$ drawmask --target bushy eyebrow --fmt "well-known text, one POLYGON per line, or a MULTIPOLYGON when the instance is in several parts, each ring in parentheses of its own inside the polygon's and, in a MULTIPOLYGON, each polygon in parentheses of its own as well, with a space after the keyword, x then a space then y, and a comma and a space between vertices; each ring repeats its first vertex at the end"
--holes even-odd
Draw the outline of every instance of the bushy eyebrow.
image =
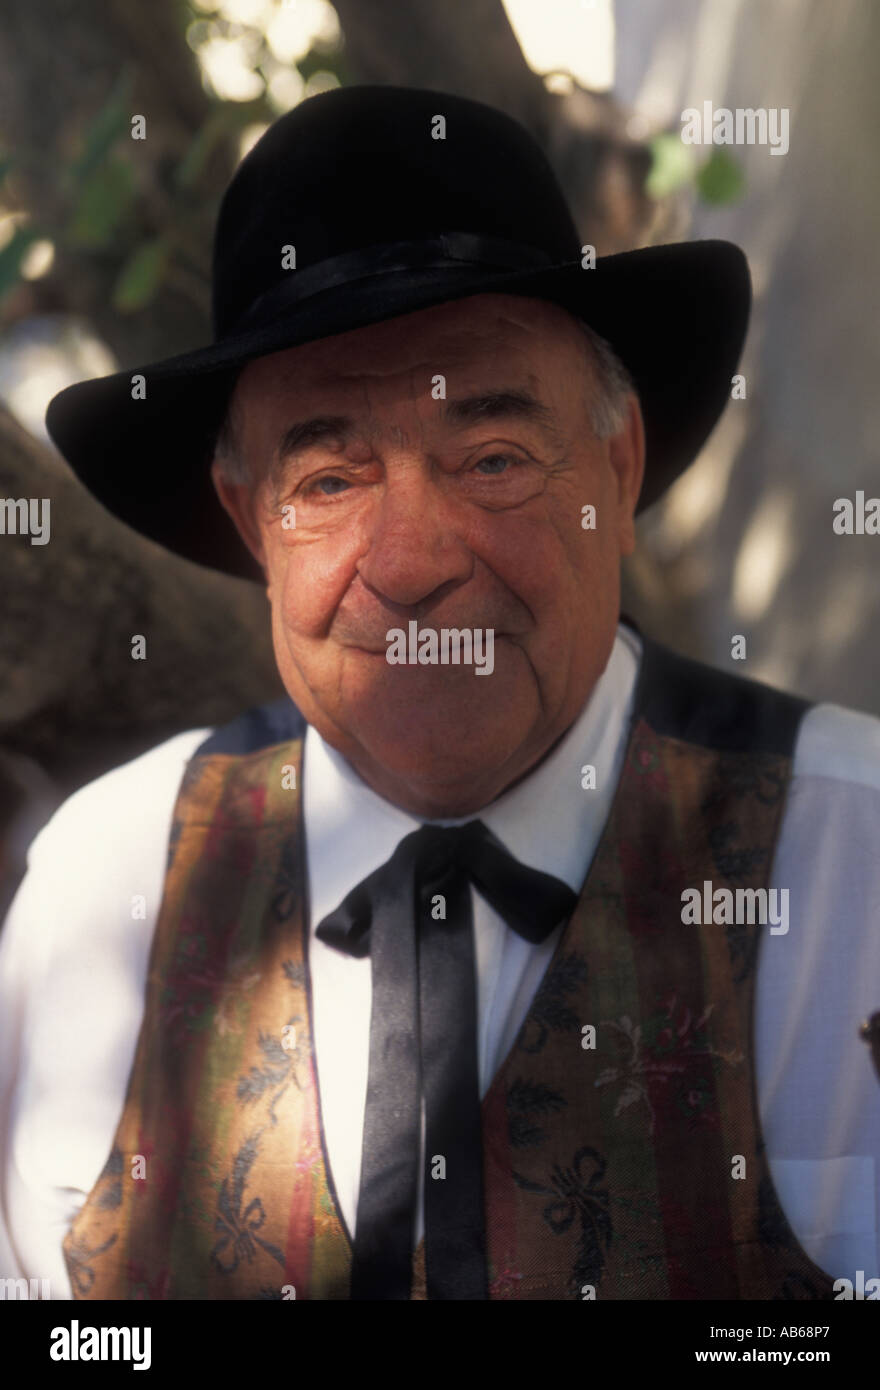
MULTIPOLYGON (((452 424, 465 425, 487 420, 521 419, 534 424, 541 428, 555 440, 559 437, 554 412, 528 391, 520 388, 508 388, 487 391, 462 398, 444 401, 441 416, 452 424)), ((340 415, 326 415, 313 417, 297 422, 285 429, 278 442, 277 457, 278 462, 291 460, 308 447, 329 437, 346 438, 355 430, 356 423, 352 417, 340 415)))
POLYGON ((317 416, 293 424, 284 431, 278 442, 277 455, 279 459, 290 459, 310 445, 330 436, 346 435, 354 428, 354 421, 349 417, 338 415, 334 416, 317 416))
POLYGON ((554 412, 528 391, 518 388, 508 388, 484 392, 460 399, 446 401, 442 413, 450 422, 465 424, 488 419, 519 418, 538 425, 552 433, 556 422, 554 412))

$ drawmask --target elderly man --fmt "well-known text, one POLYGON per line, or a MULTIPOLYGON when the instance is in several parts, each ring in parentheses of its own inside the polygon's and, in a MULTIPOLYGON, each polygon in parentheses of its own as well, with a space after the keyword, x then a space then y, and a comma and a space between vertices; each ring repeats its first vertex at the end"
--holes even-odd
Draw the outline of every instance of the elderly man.
POLYGON ((71 388, 51 405, 49 428, 76 470, 113 511, 177 552, 266 584, 277 664, 289 697, 219 729, 187 731, 75 794, 38 838, 2 938, 6 1143, 0 1180, 8 1273, 50 1276, 72 1298, 553 1299, 834 1298, 837 1280, 877 1275, 876 1181, 880 1096, 858 1023, 879 1004, 878 871, 865 828, 880 806, 880 724, 864 715, 816 706, 675 657, 620 620, 619 560, 634 548, 634 518, 692 459, 723 408, 745 331, 749 287, 741 254, 722 243, 663 248, 592 262, 539 150, 515 123, 479 104, 432 92, 356 87, 314 98, 275 124, 243 162, 220 209, 214 264, 217 343, 180 359, 71 388))

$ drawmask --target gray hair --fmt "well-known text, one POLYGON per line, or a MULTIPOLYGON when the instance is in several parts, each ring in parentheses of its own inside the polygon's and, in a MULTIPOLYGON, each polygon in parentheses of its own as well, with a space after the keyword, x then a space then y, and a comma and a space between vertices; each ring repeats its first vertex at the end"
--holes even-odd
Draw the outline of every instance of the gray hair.
POLYGON ((250 480, 250 473, 240 445, 240 439, 235 410, 234 386, 216 439, 213 456, 213 465, 222 479, 230 485, 247 484, 250 480))
POLYGON ((585 338, 594 368, 595 388, 589 410, 592 427, 597 438, 603 440, 614 436, 622 430, 627 420, 629 395, 638 393, 629 371, 608 342, 579 318, 577 322, 585 338))
MULTIPOLYGON (((630 373, 607 341, 580 319, 574 319, 583 334, 594 371, 594 391, 589 407, 590 421, 597 439, 604 440, 620 432, 627 420, 628 396, 636 390, 630 373)), ((250 471, 242 452, 233 396, 230 400, 216 439, 213 460, 219 474, 229 484, 245 484, 252 480, 250 471)))

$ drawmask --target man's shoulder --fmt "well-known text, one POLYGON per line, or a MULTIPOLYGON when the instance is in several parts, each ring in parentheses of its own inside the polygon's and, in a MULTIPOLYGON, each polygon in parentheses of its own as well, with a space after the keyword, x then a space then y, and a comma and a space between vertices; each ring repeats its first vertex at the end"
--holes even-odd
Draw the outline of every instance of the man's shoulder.
POLYGON ((798 778, 822 778, 853 784, 880 793, 880 717, 832 703, 817 703, 810 708, 805 715, 800 729, 792 774, 798 778))
POLYGON ((69 857, 80 852, 80 846, 88 855, 92 846, 97 850, 130 835, 136 826, 139 837, 148 836, 151 827, 164 825, 169 819, 186 763, 213 730, 209 727, 186 730, 169 738, 129 761, 88 782, 64 800, 35 838, 28 854, 29 866, 48 855, 69 857))
POLYGON ((733 672, 685 657, 660 644, 642 638, 646 659, 641 664, 636 702, 657 732, 668 732, 695 743, 737 751, 791 752, 793 777, 834 779, 880 791, 880 717, 833 703, 812 701, 739 672, 733 672))
POLYGON ((194 729, 175 735, 128 762, 88 782, 62 802, 32 842, 27 854, 26 871, 0 930, 0 996, 23 997, 48 968, 75 970, 85 942, 105 960, 120 963, 124 974, 132 952, 148 950, 149 932, 132 931, 131 904, 133 894, 142 894, 151 907, 146 927, 151 925, 161 892, 166 847, 177 792, 187 762, 210 730, 194 729))
POLYGON ((222 754, 241 755, 305 734, 305 720, 288 696, 250 708, 223 725, 188 729, 161 742, 133 759, 88 782, 64 800, 33 841, 28 856, 28 866, 50 854, 54 857, 63 852, 67 858, 82 843, 88 854, 93 846, 127 842, 135 830, 141 843, 168 830, 176 798, 187 762, 194 756, 222 754))
POLYGON ((683 655, 641 633, 642 654, 634 695, 634 715, 645 720, 657 734, 723 753, 744 753, 792 756, 800 726, 810 701, 737 672, 729 671, 683 655))

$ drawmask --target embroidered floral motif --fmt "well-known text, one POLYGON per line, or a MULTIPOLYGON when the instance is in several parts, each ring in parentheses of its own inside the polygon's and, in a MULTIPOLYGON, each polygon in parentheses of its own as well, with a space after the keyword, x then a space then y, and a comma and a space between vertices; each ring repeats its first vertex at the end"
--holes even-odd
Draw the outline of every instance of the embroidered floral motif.
POLYGON ((507 1267, 499 1273, 494 1275, 489 1282, 489 1299, 511 1298, 515 1295, 519 1281, 523 1278, 522 1272, 507 1267))
POLYGON ((112 1210, 118 1208, 122 1201, 122 1176, 124 1169, 124 1157, 118 1147, 114 1146, 104 1166, 96 1186, 96 1199, 98 1207, 103 1210, 112 1210))
POLYGON ((603 1020, 601 1024, 614 1030, 621 1059, 620 1064, 604 1069, 593 1083, 598 1088, 616 1084, 622 1087, 614 1112, 615 1118, 632 1105, 643 1102, 648 1111, 649 1133, 654 1134, 656 1117, 648 1086, 655 1082, 667 1083, 673 1076, 689 1075, 688 1084, 677 1092, 680 1110, 690 1118, 709 1115, 716 1120, 715 1111, 707 1111, 714 1093, 707 1079, 693 1079, 692 1064, 697 1058, 718 1059, 732 1065, 743 1062, 743 1054, 735 1049, 719 1050, 711 1045, 706 1026, 715 1006, 709 1004, 698 1017, 673 994, 663 1004, 662 1008, 647 1019, 644 1025, 634 1025, 629 1016, 622 1016, 619 1021, 603 1020))
POLYGON ((292 960, 284 960, 282 967, 283 971, 286 977, 291 984, 298 988, 305 988, 305 967, 303 962, 299 962, 292 960))
POLYGON ((214 1016, 214 1026, 221 1037, 230 1034, 238 1034, 242 1031, 238 1016, 243 995, 249 992, 259 983, 261 976, 260 971, 252 971, 236 979, 233 972, 233 978, 224 985, 217 1000, 214 1016))
POLYGON ((788 779, 775 758, 758 755, 754 758, 744 759, 738 755, 722 755, 717 758, 715 773, 700 807, 702 813, 711 819, 719 805, 729 805, 733 799, 742 802, 751 797, 755 798, 761 805, 775 807, 783 801, 786 791, 788 779))
POLYGON ((539 1053, 545 1046, 551 1031, 578 1032, 580 1025, 578 1015, 566 1004, 567 996, 576 991, 587 979, 588 971, 585 959, 576 952, 571 952, 561 958, 557 964, 550 969, 536 995, 518 1044, 522 1051, 531 1054, 539 1053))
POLYGON ((768 857, 767 849, 751 847, 742 844, 742 832, 735 823, 728 823, 711 828, 708 839, 716 871, 725 878, 734 881, 743 880, 747 881, 758 874, 761 867, 766 864, 768 857))
POLYGON ((586 1283, 596 1285, 600 1280, 613 1234, 608 1188, 601 1185, 606 1169, 606 1160, 593 1148, 585 1145, 575 1153, 571 1168, 554 1165, 549 1176, 550 1188, 513 1173, 517 1186, 527 1191, 555 1197, 544 1209, 543 1218, 555 1236, 565 1234, 577 1219, 580 1226, 575 1262, 569 1280, 569 1290, 573 1297, 580 1297, 582 1285, 586 1283))
POLYGON ((114 1245, 119 1235, 115 1231, 103 1244, 91 1248, 80 1238, 71 1232, 66 1239, 64 1248, 66 1264, 74 1293, 76 1297, 84 1297, 89 1294, 95 1279, 95 1271, 91 1263, 94 1259, 104 1253, 114 1245))
POLYGON ((234 1161, 231 1188, 228 1176, 223 1179, 219 1193, 215 1229, 220 1236, 211 1254, 211 1262, 223 1273, 235 1273, 242 1258, 250 1262, 255 1258, 257 1244, 264 1249, 284 1268, 286 1262, 280 1250, 256 1234, 263 1224, 266 1217, 261 1199, 255 1196, 242 1211, 245 1189, 249 1172, 259 1152, 259 1141, 262 1134, 260 1129, 246 1141, 239 1150, 234 1161), (225 1260, 220 1257, 231 1247, 225 1260))
POLYGON ((546 1142, 546 1131, 534 1122, 535 1117, 548 1115, 560 1111, 567 1103, 565 1097, 545 1084, 516 1077, 506 1092, 509 1140, 512 1147, 534 1146, 546 1142))
MULTIPOLYGON (((239 1078, 237 1093, 238 1100, 248 1105, 260 1098, 269 1090, 275 1089, 268 1111, 269 1116, 273 1125, 277 1123, 275 1108, 292 1082, 301 1092, 304 1087, 298 1075, 298 1059, 296 1051, 285 1048, 278 1037, 260 1031, 258 1035, 258 1045, 266 1060, 260 1067, 252 1066, 248 1074, 239 1078)), ((287 1025, 292 1027, 303 1022, 301 1014, 288 1019, 287 1025)))
POLYGON ((122 1185, 121 1180, 117 1180, 111 1184, 101 1188, 97 1195, 97 1204, 100 1210, 112 1210, 118 1208, 122 1202, 122 1185))
POLYGON ((251 953, 240 954, 227 962, 220 953, 210 955, 203 937, 193 934, 183 943, 169 975, 162 997, 162 1019, 164 1026, 171 1030, 176 1042, 182 1046, 187 1034, 198 1033, 214 1024, 221 1036, 241 1031, 235 1014, 244 994, 252 990, 261 978, 260 973, 250 968, 251 953))

